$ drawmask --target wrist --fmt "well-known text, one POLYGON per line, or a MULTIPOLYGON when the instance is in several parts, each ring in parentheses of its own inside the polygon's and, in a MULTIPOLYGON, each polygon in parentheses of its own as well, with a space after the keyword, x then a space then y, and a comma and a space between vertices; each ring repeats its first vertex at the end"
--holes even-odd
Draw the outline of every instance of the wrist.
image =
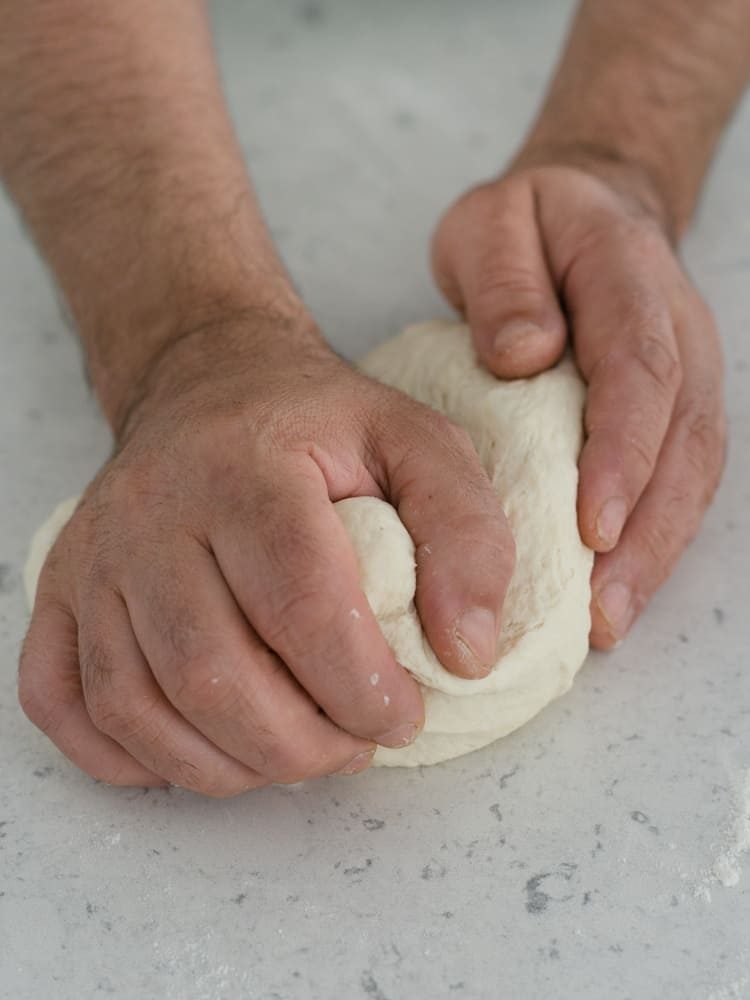
MULTIPOLYGON (((245 316, 247 329, 259 329, 265 325, 252 320, 273 317, 278 329, 312 324, 277 253, 249 189, 243 182, 234 188, 226 182, 220 199, 216 186, 189 204, 162 197, 154 197, 152 218, 138 221, 136 240, 126 235, 109 243, 96 266, 83 266, 67 273, 61 281, 86 352, 91 378, 103 410, 115 432, 145 376, 158 359, 171 354, 171 346, 201 330, 224 331, 245 316)), ((81 253, 82 235, 76 233, 72 256, 81 253)), ((106 229, 106 220, 100 220, 95 229, 106 229)))
POLYGON ((747 78, 750 13, 746 4, 723 0, 710 4, 672 0, 580 0, 569 38, 540 113, 524 144, 525 155, 547 156, 546 162, 569 163, 621 181, 657 207, 673 239, 681 237, 691 220, 714 149, 747 78), (650 187, 651 197, 639 193, 650 187))
POLYGON ((97 395, 116 439, 120 441, 142 411, 154 411, 227 371, 255 371, 276 355, 280 356, 279 364, 288 362, 289 352, 326 346, 310 315, 291 288, 276 289, 266 286, 262 295, 237 297, 232 303, 205 298, 199 305, 193 302, 191 312, 181 311, 182 320, 163 321, 157 330, 139 341, 140 350, 131 354, 124 369, 107 366, 94 379, 97 395))

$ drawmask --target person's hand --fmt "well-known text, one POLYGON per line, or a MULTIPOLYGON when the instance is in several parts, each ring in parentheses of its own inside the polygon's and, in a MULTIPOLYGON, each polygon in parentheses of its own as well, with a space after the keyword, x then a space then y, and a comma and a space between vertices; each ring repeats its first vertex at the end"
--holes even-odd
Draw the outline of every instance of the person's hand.
POLYGON ((622 638, 696 532, 721 476, 725 441, 720 345, 712 317, 675 255, 645 181, 636 171, 596 162, 586 165, 516 165, 506 177, 473 189, 450 208, 438 227, 433 244, 433 265, 438 284, 450 302, 467 316, 481 360, 499 377, 526 377, 556 363, 570 337, 578 367, 589 385, 585 416, 586 441, 580 458, 579 525, 583 541, 598 553, 592 579, 592 645, 606 649, 622 638))
POLYGON ((356 558, 332 502, 358 494, 384 497, 394 504, 417 545, 418 608, 430 642, 448 669, 467 678, 485 674, 495 658, 501 606, 514 561, 513 545, 500 504, 466 435, 437 413, 356 372, 333 354, 305 323, 293 333, 266 318, 250 316, 187 335, 164 353, 149 373, 120 435, 115 455, 102 469, 54 546, 44 567, 20 666, 19 695, 26 714, 85 772, 108 783, 147 785, 172 783, 212 795, 230 795, 271 782, 291 782, 333 772, 354 773, 368 766, 376 743, 396 748, 412 741, 424 720, 419 686, 393 658, 360 588, 356 558))

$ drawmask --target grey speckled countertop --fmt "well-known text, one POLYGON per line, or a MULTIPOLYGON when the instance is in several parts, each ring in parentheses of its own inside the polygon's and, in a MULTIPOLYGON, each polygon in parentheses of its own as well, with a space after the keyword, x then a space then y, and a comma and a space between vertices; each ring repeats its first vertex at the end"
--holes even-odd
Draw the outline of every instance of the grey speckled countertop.
MULTIPOLYGON (((519 732, 485 751, 433 769, 376 771, 358 779, 335 778, 302 787, 272 788, 229 802, 205 801, 185 793, 106 789, 78 774, 23 718, 15 698, 15 659, 27 618, 19 577, 29 534, 56 501, 77 490, 107 453, 108 435, 85 386, 77 349, 61 318, 49 282, 7 204, 0 204, 0 995, 11 1000, 115 997, 398 1000, 402 998, 609 1000, 732 1000, 750 996, 750 855, 742 853, 742 788, 750 767, 750 391, 750 196, 750 109, 746 106, 730 131, 685 255, 718 316, 725 340, 732 452, 724 483, 702 533, 625 645, 609 656, 592 655, 572 692, 519 732)), ((364 0, 215 3, 219 45, 234 113, 274 230, 293 272, 337 348, 356 355, 406 322, 446 312, 427 278, 425 247, 435 217, 461 188, 492 171, 510 154, 538 99, 570 6, 488 0, 366 4, 364 0)))

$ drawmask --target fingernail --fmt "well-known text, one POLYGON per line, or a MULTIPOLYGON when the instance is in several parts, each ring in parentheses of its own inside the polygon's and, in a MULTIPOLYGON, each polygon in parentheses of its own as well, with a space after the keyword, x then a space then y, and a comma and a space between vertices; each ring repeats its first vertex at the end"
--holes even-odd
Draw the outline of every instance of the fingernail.
POLYGON ((461 614, 456 620, 454 627, 455 636, 470 658, 474 660, 479 674, 484 675, 495 663, 497 656, 498 631, 494 614, 485 608, 475 607, 461 614))
POLYGON ((596 528, 597 534, 602 543, 608 547, 613 547, 617 542, 625 522, 628 510, 627 501, 622 497, 611 497, 603 504, 596 521, 596 528))
POLYGON ((343 768, 336 773, 343 775, 354 775, 364 770, 370 765, 375 751, 373 750, 361 752, 357 755, 343 768))
POLYGON ((635 616, 635 608, 632 590, 627 584, 617 581, 613 581, 606 584, 597 595, 597 604, 613 636, 620 639, 628 630, 635 616))
POLYGON ((523 341, 529 337, 538 336, 545 331, 539 326, 525 319, 515 319, 504 325, 495 335, 493 342, 493 354, 503 354, 515 348, 523 341))
POLYGON ((418 732, 418 727, 413 724, 404 724, 381 736, 377 737, 376 742, 381 745, 391 748, 398 748, 406 746, 413 742, 418 732))

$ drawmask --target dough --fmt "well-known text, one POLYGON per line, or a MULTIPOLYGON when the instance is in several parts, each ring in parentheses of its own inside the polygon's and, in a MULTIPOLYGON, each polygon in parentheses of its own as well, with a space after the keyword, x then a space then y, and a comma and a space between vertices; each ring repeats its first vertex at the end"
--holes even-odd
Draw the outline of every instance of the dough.
MULTIPOLYGON (((584 386, 571 359, 564 359, 553 369, 531 379, 501 383, 477 364, 467 328, 453 323, 433 322, 414 326, 372 352, 360 363, 363 371, 437 409, 467 429, 503 504, 516 543, 517 563, 503 611, 500 658, 488 677, 477 681, 455 677, 442 667, 424 637, 413 601, 416 584, 413 542, 393 508, 384 501, 368 497, 343 500, 335 506, 354 543, 366 596, 397 659, 409 669, 422 685, 426 711, 426 727, 412 746, 397 750, 378 748, 374 763, 389 766, 432 764, 473 751, 520 727, 553 699, 567 691, 588 650, 591 553, 580 541, 576 517, 577 459, 581 445, 584 386)), ((45 555, 76 503, 68 500, 34 536, 24 578, 31 604, 45 555)))

